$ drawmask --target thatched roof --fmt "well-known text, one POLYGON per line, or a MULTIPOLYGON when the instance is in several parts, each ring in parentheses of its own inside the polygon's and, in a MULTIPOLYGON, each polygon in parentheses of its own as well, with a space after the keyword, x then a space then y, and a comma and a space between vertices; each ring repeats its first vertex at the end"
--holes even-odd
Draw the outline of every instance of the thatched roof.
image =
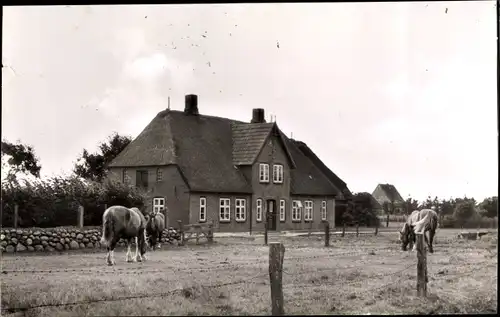
POLYGON ((157 166, 174 164, 178 165, 191 190, 195 191, 245 193, 252 193, 251 185, 237 166, 253 164, 271 133, 276 133, 283 145, 291 166, 291 194, 302 195, 323 195, 327 196, 336 195, 345 187, 345 183, 339 179, 335 183, 325 174, 326 166, 318 167, 318 162, 314 163, 308 156, 312 153, 303 142, 288 139, 279 129, 275 123, 247 123, 230 119, 204 115, 186 115, 183 111, 167 110, 160 112, 149 124, 112 162, 108 167, 124 167, 157 166))
POLYGON ((397 190, 394 185, 388 184, 379 184, 379 185, 386 195, 389 200, 395 202, 404 202, 404 200, 397 190))

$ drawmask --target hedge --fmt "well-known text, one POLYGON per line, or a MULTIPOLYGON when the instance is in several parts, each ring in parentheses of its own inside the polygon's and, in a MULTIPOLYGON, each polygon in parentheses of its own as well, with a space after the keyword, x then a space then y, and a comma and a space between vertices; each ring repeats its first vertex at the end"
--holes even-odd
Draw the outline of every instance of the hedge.
POLYGON ((84 218, 85 225, 92 226, 101 225, 105 205, 122 205, 126 207, 135 207, 142 208, 146 201, 145 193, 117 182, 106 181, 102 183, 91 182, 75 177, 54 177, 43 180, 38 180, 31 182, 26 181, 20 182, 4 182, 1 189, 2 227, 13 226, 14 206, 18 204, 18 227, 37 227, 46 228, 60 226, 72 226, 76 224, 78 206, 82 205, 85 209, 84 218))

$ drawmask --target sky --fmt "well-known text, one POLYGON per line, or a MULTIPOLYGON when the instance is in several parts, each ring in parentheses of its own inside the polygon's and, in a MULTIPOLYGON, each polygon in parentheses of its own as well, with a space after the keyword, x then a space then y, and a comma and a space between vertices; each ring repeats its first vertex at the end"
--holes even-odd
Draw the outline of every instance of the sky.
POLYGON ((3 8, 2 85, 2 138, 33 145, 42 165, 41 175, 68 173, 84 148, 95 152, 98 143, 114 132, 136 137, 157 113, 167 108, 169 96, 171 109, 184 110, 184 94, 197 94, 200 114, 250 121, 253 108, 264 108, 267 121, 273 114, 280 129, 287 135, 304 142, 355 192, 373 192, 378 183, 394 184, 402 196, 423 199, 430 195, 443 198, 468 196, 478 199, 498 194, 497 63, 496 7, 494 1, 439 2, 325 3, 125 6, 11 6, 3 8))

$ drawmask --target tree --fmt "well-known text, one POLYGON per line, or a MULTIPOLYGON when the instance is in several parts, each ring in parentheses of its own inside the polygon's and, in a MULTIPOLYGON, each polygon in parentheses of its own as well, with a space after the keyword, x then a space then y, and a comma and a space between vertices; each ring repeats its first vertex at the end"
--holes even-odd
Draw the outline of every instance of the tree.
POLYGON ((379 220, 376 211, 376 207, 375 202, 371 194, 366 192, 360 192, 353 195, 354 209, 354 215, 360 225, 375 226, 379 224, 379 220))
POLYGON ((13 144, 5 140, 1 141, 1 153, 2 159, 7 156, 9 156, 7 162, 10 168, 8 178, 10 179, 15 178, 15 175, 19 172, 28 173, 38 178, 40 177, 41 166, 39 162, 39 158, 35 156, 34 148, 30 145, 25 145, 18 142, 18 144, 13 144))
POLYGON ((419 206, 419 204, 418 200, 412 199, 414 198, 409 197, 405 202, 404 208, 406 213, 409 214, 415 210, 417 210, 419 206))
POLYGON ((107 141, 102 142, 98 145, 99 151, 96 153, 90 153, 85 149, 75 165, 73 171, 76 175, 88 180, 101 182, 107 174, 106 167, 132 140, 130 136, 122 136, 115 132, 110 136, 108 137, 107 141))
POLYGON ((466 198, 457 203, 454 211, 453 216, 456 222, 461 226, 462 226, 470 219, 476 214, 475 201, 474 199, 468 199, 466 198))
POLYGON ((387 202, 387 201, 382 204, 382 207, 386 215, 386 227, 389 227, 390 215, 393 214, 394 214, 394 202, 387 202))
POLYGON ((481 211, 481 216, 492 218, 498 216, 498 197, 496 196, 492 196, 494 197, 485 198, 482 203, 478 204, 481 211))

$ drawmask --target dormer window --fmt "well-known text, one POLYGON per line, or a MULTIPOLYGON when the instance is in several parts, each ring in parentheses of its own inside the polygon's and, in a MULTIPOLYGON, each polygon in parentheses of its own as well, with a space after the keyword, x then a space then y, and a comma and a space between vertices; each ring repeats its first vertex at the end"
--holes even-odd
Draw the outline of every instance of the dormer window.
POLYGON ((260 163, 262 164, 259 164, 259 181, 262 183, 269 183, 270 178, 269 171, 269 164, 264 163, 260 163))
POLYGON ((283 169, 283 165, 279 164, 275 164, 274 166, 273 164, 273 182, 279 184, 283 183, 283 177, 284 179, 283 173, 284 175, 283 169))
POLYGON ((158 168, 156 171, 156 181, 159 182, 163 181, 163 176, 162 169, 158 168))

